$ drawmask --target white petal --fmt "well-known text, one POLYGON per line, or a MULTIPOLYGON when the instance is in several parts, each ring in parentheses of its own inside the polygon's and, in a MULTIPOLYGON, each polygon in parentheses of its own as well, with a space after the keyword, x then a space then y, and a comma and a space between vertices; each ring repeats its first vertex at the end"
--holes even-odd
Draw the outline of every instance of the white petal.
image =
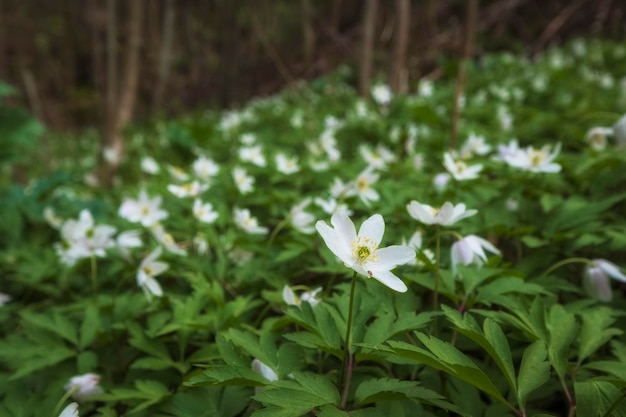
POLYGON ((612 291, 609 280, 605 272, 599 267, 588 267, 585 273, 583 283, 586 291, 594 298, 604 302, 610 302, 612 298, 612 291))
POLYGON ((382 270, 380 271, 372 271, 372 277, 393 290, 399 292, 406 292, 408 288, 404 282, 399 278, 391 272, 387 270, 382 270))
POLYGON ((64 408, 59 417, 79 417, 78 410, 78 404, 74 402, 73 402, 64 408))
POLYGON ((321 236, 327 246, 335 256, 339 257, 344 263, 351 263, 350 247, 348 243, 346 243, 345 239, 341 239, 338 235, 337 230, 330 227, 325 222, 320 220, 315 225, 316 229, 321 236))
POLYGON ((382 269, 391 270, 396 266, 408 263, 416 257, 415 250, 411 247, 399 245, 394 245, 384 248, 379 249, 375 252, 378 256, 378 260, 376 263, 376 269, 382 269))
POLYGON ((331 217, 331 223, 334 227, 336 231, 337 236, 346 248, 350 248, 351 242, 355 240, 357 236, 355 227, 353 223, 350 219, 345 213, 339 212, 335 212, 331 217))
POLYGON ((147 289, 150 293, 158 297, 162 296, 163 294, 160 284, 153 278, 152 277, 148 277, 143 283, 143 287, 147 289))
POLYGON ((434 219, 432 215, 432 210, 429 206, 421 204, 414 200, 407 205, 407 210, 410 215, 415 219, 425 224, 434 224, 434 219))
POLYGON ((283 289, 282 295, 283 299, 284 302, 289 305, 296 305, 296 298, 295 294, 291 288, 289 286, 285 285, 283 289))
POLYGON ((358 236, 363 237, 367 236, 376 242, 376 244, 380 244, 385 230, 385 225, 383 217, 379 214, 375 214, 363 222, 359 230, 358 236))
POLYGON ((259 360, 255 358, 252 363, 252 369, 259 373, 266 379, 269 381, 274 381, 278 380, 277 374, 268 366, 259 360))
POLYGON ((594 259, 594 263, 599 267, 607 274, 611 277, 617 280, 622 282, 626 282, 626 276, 620 271, 618 266, 606 260, 602 259, 594 259))

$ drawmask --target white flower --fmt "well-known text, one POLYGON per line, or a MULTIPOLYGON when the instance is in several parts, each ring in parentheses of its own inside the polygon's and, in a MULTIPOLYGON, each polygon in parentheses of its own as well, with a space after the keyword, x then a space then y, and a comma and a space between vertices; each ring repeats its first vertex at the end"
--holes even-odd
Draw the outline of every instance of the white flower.
POLYGON ((444 166, 453 177, 457 180, 468 180, 477 178, 479 173, 482 169, 482 165, 480 164, 469 166, 463 161, 459 159, 454 159, 451 153, 447 152, 444 155, 444 166))
POLYGON ((330 191, 332 198, 339 198, 347 196, 350 192, 353 184, 348 183, 344 183, 341 179, 335 178, 331 186, 330 191))
POLYGON ((166 187, 171 193, 180 198, 192 197, 196 197, 200 194, 208 189, 209 185, 207 184, 201 184, 197 181, 193 181, 182 185, 170 184, 166 187))
POLYGON ((378 248, 384 234, 385 224, 381 214, 376 214, 364 221, 357 234, 354 224, 349 217, 341 213, 334 213, 331 218, 332 228, 323 221, 316 222, 316 228, 329 248, 345 265, 361 275, 373 278, 392 289, 401 292, 407 291, 407 286, 395 275, 390 271, 395 267, 408 262, 415 258, 415 251, 407 246, 395 245, 384 248, 378 248))
POLYGON ((193 238, 192 242, 196 250, 196 253, 200 255, 204 255, 208 254, 209 250, 209 243, 203 236, 197 235, 193 238))
POLYGON ((505 160, 510 166, 533 172, 558 173, 561 169, 561 165, 552 161, 558 156, 560 149, 560 144, 558 144, 552 149, 547 145, 540 149, 529 147, 525 149, 521 149, 505 158, 505 160))
POLYGON ((378 104, 384 106, 389 104, 391 100, 393 95, 388 85, 378 84, 373 87, 371 91, 372 97, 378 104))
POLYGON ((235 184, 241 194, 246 194, 254 190, 254 178, 248 175, 246 169, 239 167, 234 168, 232 173, 235 184))
POLYGON ((116 239, 116 246, 122 253, 125 257, 129 253, 128 249, 133 248, 140 247, 144 244, 141 239, 139 230, 129 230, 131 231, 126 231, 119 234, 116 239))
POLYGON ((259 360, 255 358, 252 362, 252 369, 256 372, 263 376, 264 378, 270 382, 279 380, 277 373, 272 369, 268 366, 259 360))
POLYGON ((211 159, 204 156, 200 156, 199 158, 194 161, 192 167, 195 174, 198 178, 204 181, 208 181, 217 174, 219 170, 219 166, 211 159))
MULTIPOLYGON (((422 249, 422 234, 420 230, 416 230, 413 234, 406 245, 416 250, 417 251, 421 251, 422 254, 428 258, 431 263, 435 263, 435 254, 431 250, 427 249, 422 249)), ((407 263, 413 265, 422 265, 422 262, 417 258, 407 263)))
POLYGON ((255 165, 262 167, 266 167, 266 161, 264 156, 262 152, 262 149, 260 145, 255 146, 243 147, 239 149, 239 157, 242 161, 249 162, 255 165))
POLYGON ((379 174, 375 173, 371 167, 368 167, 358 175, 353 184, 353 187, 345 194, 349 196, 357 194, 363 202, 367 205, 372 201, 378 201, 380 197, 377 191, 370 186, 377 181, 379 177, 379 174))
POLYGON ((5 305, 6 304, 11 301, 11 296, 8 295, 0 292, 0 307, 5 305))
POLYGON ((150 198, 144 190, 141 190, 138 200, 129 199, 125 199, 118 211, 118 214, 123 218, 131 222, 139 222, 145 227, 149 227, 168 217, 168 213, 160 208, 161 201, 161 197, 150 198))
POLYGON ((62 411, 59 417, 79 417, 78 408, 78 404, 74 402, 69 404, 68 404, 62 411))
POLYGON ((150 300, 152 296, 162 297, 163 293, 162 289, 155 277, 166 271, 170 267, 167 263, 158 261, 157 258, 161 255, 162 251, 161 245, 156 248, 147 257, 143 259, 137 272, 136 278, 138 286, 143 290, 147 298, 150 300))
POLYGON ((613 129, 604 127, 593 127, 586 133, 585 140, 590 144, 591 148, 597 151, 601 151, 605 149, 608 141, 606 137, 613 134, 613 129))
POLYGON ((200 221, 206 223, 212 223, 218 218, 218 214, 213 208, 212 203, 204 203, 199 199, 195 199, 193 206, 193 213, 196 218, 200 221))
POLYGON ((418 92, 419 96, 427 98, 432 96, 434 88, 433 83, 432 81, 426 79, 422 79, 419 83, 418 92))
POLYGON ((258 225, 258 220, 254 217, 251 216, 249 209, 242 209, 234 208, 234 212, 235 222, 242 230, 249 234, 265 234, 269 231, 267 227, 263 227, 258 225))
POLYGON ((444 226, 450 226, 460 220, 471 216, 477 213, 476 209, 467 210, 463 202, 457 205, 447 202, 439 208, 435 208, 429 205, 420 203, 414 200, 407 205, 407 210, 410 216, 424 224, 432 225, 433 224, 438 224, 444 226))
POLYGON ((156 174, 159 172, 160 168, 158 164, 154 158, 147 156, 143 158, 142 158, 140 166, 141 170, 146 173, 151 174, 156 174))
POLYGON ((113 237, 116 231, 114 227, 107 225, 95 225, 92 215, 88 210, 82 210, 79 215, 79 220, 70 219, 62 225, 61 230, 62 244, 56 246, 56 250, 63 262, 71 266, 80 259, 92 256, 104 257, 106 253, 106 249, 113 247, 115 244, 113 237))
POLYGON ((508 211, 513 212, 517 211, 519 208, 519 202, 515 198, 509 197, 505 202, 505 206, 508 211))
POLYGON ((150 231, 151 231, 155 239, 162 245, 170 252, 179 255, 184 256, 188 255, 186 251, 178 246, 170 233, 166 232, 162 225, 157 223, 150 227, 150 231))
POLYGON ((103 158, 108 164, 115 165, 119 164, 121 160, 122 152, 121 154, 121 149, 118 147, 105 147, 103 150, 103 158))
POLYGON ((176 166, 170 166, 169 165, 168 170, 171 176, 177 181, 186 181, 189 179, 189 175, 181 168, 176 166))
POLYGON ((498 145, 498 157, 494 158, 499 160, 506 161, 507 158, 514 157, 520 150, 517 140, 513 138, 508 144, 504 144, 498 145))
POLYGON ((255 144, 257 139, 256 136, 252 133, 245 133, 241 135, 240 139, 241 143, 245 145, 250 146, 255 144))
POLYGON ((621 282, 626 283, 626 276, 620 270, 618 266, 604 259, 595 259, 585 268, 583 284, 586 290, 592 297, 601 301, 608 302, 612 300, 612 290, 610 284, 610 277, 621 282))
POLYGON ((451 258, 453 270, 460 263, 464 265, 468 265, 474 263, 480 265, 487 261, 485 250, 496 254, 500 254, 500 251, 488 241, 475 235, 468 235, 453 244, 451 250, 451 258))
POLYGON ((359 147, 359 151, 364 160, 366 161, 369 167, 382 169, 386 167, 388 163, 393 161, 395 157, 388 149, 381 145, 378 146, 374 152, 368 147, 363 145, 359 147))
POLYGON ((102 388, 98 385, 101 378, 98 374, 92 373, 89 373, 72 377, 64 387, 65 391, 72 392, 71 397, 78 401, 87 400, 91 397, 99 395, 103 393, 102 388))
POLYGON ((239 248, 233 248, 228 254, 229 258, 237 265, 240 266, 246 263, 253 258, 253 253, 249 251, 239 248))
POLYGON ((463 158, 466 159, 474 155, 484 155, 491 151, 491 146, 486 143, 484 137, 471 133, 462 148, 460 152, 463 158))
POLYGON ((504 105, 500 105, 498 108, 497 114, 501 125, 504 130, 510 130, 512 126, 513 122, 513 117, 509 111, 504 105))
POLYGON ((298 172, 300 169, 297 158, 293 157, 289 157, 283 153, 278 153, 275 157, 276 166, 278 171, 286 175, 289 175, 298 172))
POLYGON ((444 190, 451 178, 450 174, 446 173, 438 173, 433 179, 433 185, 436 190, 436 191, 440 192, 444 190))
POLYGON ((341 212, 348 216, 352 215, 352 211, 348 208, 346 204, 339 203, 335 198, 331 197, 325 200, 317 196, 314 201, 316 205, 320 207, 328 214, 332 214, 336 212, 341 212))
POLYGON ((56 229, 60 228, 63 222, 62 218, 56 215, 56 214, 53 208, 49 206, 45 206, 43 213, 43 216, 47 223, 52 227, 56 229))
POLYGON ((311 214, 303 210, 310 204, 311 200, 309 197, 300 203, 292 207, 290 211, 289 218, 292 226, 297 230, 305 234, 310 234, 314 232, 314 228, 313 224, 315 221, 315 217, 311 214))
POLYGON ((319 287, 311 291, 305 291, 301 293, 299 297, 298 297, 290 286, 285 285, 282 292, 283 300, 286 304, 291 305, 300 306, 302 302, 308 302, 313 309, 320 301, 317 297, 317 294, 322 291, 322 287, 319 287))

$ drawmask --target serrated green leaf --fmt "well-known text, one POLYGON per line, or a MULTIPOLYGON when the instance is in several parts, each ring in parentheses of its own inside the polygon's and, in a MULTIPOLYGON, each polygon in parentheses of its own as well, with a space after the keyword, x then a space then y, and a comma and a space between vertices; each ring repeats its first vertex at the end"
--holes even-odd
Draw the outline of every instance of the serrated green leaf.
POLYGON ((350 417, 350 415, 346 412, 332 405, 325 405, 320 407, 317 417, 350 417))
POLYGON ((614 417, 626 415, 626 397, 622 391, 614 385, 609 382, 603 381, 581 381, 574 384, 576 400, 576 413, 577 417, 614 417), (605 414, 610 410, 611 414, 605 414))
POLYGON ((250 332, 235 329, 231 329, 224 335, 236 345, 238 346, 253 357, 259 360, 268 366, 275 370, 278 370, 277 355, 275 346, 271 346, 267 343, 262 343, 258 337, 250 332))
POLYGON ((29 324, 35 326, 45 329, 59 336, 77 346, 78 342, 76 331, 74 324, 58 312, 55 312, 51 314, 38 314, 27 311, 20 312, 20 315, 23 320, 29 324))
POLYGON ((79 336, 79 345, 81 349, 85 349, 89 344, 93 342, 95 338, 100 327, 99 323, 98 310, 96 306, 92 303, 88 303, 84 310, 83 320, 80 327, 79 336))
POLYGON ((624 333, 619 329, 610 327, 615 321, 613 314, 613 310, 607 307, 601 307, 593 309, 588 309, 581 315, 583 321, 580 333, 580 342, 578 354, 578 362, 579 364, 608 342, 615 336, 624 333))
POLYGON ((205 383, 240 386, 261 386, 270 382, 261 375, 248 367, 244 367, 228 365, 214 365, 203 371, 202 375, 196 375, 188 380, 187 385, 191 386, 205 383))
POLYGON ((396 379, 384 378, 376 378, 364 381, 357 387, 354 397, 357 404, 364 405, 386 400, 404 400, 409 399, 431 401, 445 399, 441 395, 431 390, 420 386, 416 381, 404 381, 396 379))
POLYGON ((148 353, 151 355, 166 361, 171 361, 169 353, 163 343, 155 339, 149 339, 141 328, 135 323, 130 323, 127 328, 131 336, 128 340, 129 344, 144 352, 148 353))
POLYGON ((517 393, 518 401, 521 410, 525 412, 526 403, 529 395, 548 381, 550 377, 550 364, 547 360, 547 351, 543 341, 537 341, 526 348, 523 355, 518 377, 518 389, 517 393))
POLYGON ((566 370, 569 359, 569 349, 570 345, 578 333, 578 326, 574 314, 567 312, 560 304, 556 304, 551 307, 548 315, 546 324, 550 337, 550 342, 548 346, 548 357, 553 367, 562 381, 565 377, 566 370))

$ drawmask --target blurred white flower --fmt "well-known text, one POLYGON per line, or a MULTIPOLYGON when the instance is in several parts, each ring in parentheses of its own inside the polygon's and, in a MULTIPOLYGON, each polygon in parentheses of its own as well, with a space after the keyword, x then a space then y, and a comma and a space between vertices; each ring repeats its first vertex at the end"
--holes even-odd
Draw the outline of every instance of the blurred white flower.
POLYGON ((229 257, 236 265, 240 266, 246 263, 253 258, 253 253, 244 249, 240 248, 235 248, 228 252, 229 257))
POLYGON ((371 90, 371 94, 373 99, 380 105, 385 106, 389 104, 393 96, 392 92, 388 85, 382 84, 378 84, 373 86, 371 90))
POLYGON ((317 196, 314 201, 316 205, 322 208, 322 210, 331 215, 336 212, 341 212, 348 216, 352 215, 352 211, 348 208, 346 204, 338 202, 335 198, 331 197, 325 200, 317 196))
POLYGON ((108 164, 115 165, 119 164, 121 161, 121 155, 122 157, 121 149, 118 147, 105 147, 102 152, 103 154, 103 158, 108 164))
POLYGON ((484 155, 490 152, 491 146, 486 143, 484 136, 476 135, 475 133, 471 133, 461 149, 460 153, 463 159, 467 159, 474 155, 484 155))
MULTIPOLYGON (((429 249, 422 249, 422 233, 419 229, 413 233, 406 245, 416 250, 416 251, 420 251, 423 255, 427 257, 431 263, 435 263, 435 254, 429 249)), ((421 266, 422 262, 416 256, 416 258, 407 264, 421 266)))
POLYGON ((605 127, 593 127, 585 134, 585 140, 590 144, 591 148, 597 151, 601 151, 605 149, 607 145, 608 141, 607 136, 612 135, 614 129, 605 127))
POLYGON ((168 217, 168 213, 160 208, 161 202, 161 197, 150 198, 144 190, 141 190, 137 200, 131 199, 125 199, 119 209, 118 214, 123 218, 131 222, 139 222, 145 227, 149 227, 168 217))
POLYGON ((492 244, 488 241, 475 235, 467 235, 453 244, 451 250, 451 258, 452 266, 455 271, 458 264, 468 265, 473 263, 480 265, 487 261, 487 257, 484 250, 496 254, 500 254, 500 251, 492 244))
POLYGON ((62 411, 59 417, 79 417, 78 408, 78 404, 74 402, 68 404, 62 411))
POLYGON ((504 130, 510 130, 512 126, 513 122, 513 117, 507 108, 503 105, 502 105, 498 107, 497 115, 501 125, 504 130))
POLYGON ((186 256, 187 252, 183 249, 177 245, 171 234, 165 231, 165 230, 161 224, 158 223, 151 226, 150 229, 154 238, 170 252, 182 256, 186 256))
POLYGON ((88 400, 92 397, 102 394, 104 391, 99 385, 101 377, 98 374, 92 373, 85 374, 72 377, 64 387, 67 392, 71 392, 71 397, 78 401, 88 400))
POLYGON ((438 173, 433 179, 433 185, 435 189, 439 192, 443 191, 449 182, 451 178, 450 174, 446 173, 438 173))
POLYGON ((626 276, 620 270, 618 266, 604 259, 595 259, 585 268, 583 284, 586 290, 592 297, 601 301, 608 302, 612 300, 613 295, 610 283, 610 277, 621 282, 626 283, 626 276))
POLYGON ((285 285, 282 292, 283 300, 287 305, 291 305, 300 306, 303 301, 309 303, 312 308, 315 308, 317 304, 321 301, 317 296, 322 290, 322 287, 319 287, 311 291, 305 291, 300 294, 300 296, 296 295, 292 288, 286 285, 285 285))
POLYGON ((192 168, 196 176, 203 181, 207 181, 214 177, 219 171, 219 166, 211 159, 205 156, 200 156, 192 163, 192 168))
POLYGON ((425 79, 421 79, 419 82, 418 93, 420 97, 422 97, 427 98, 432 96, 434 90, 434 86, 432 81, 425 79))
POLYGON ((502 144, 498 145, 498 156, 494 158, 498 160, 505 161, 509 158, 514 157, 520 150, 517 139, 513 139, 507 144, 502 144))
POLYGON ((252 369, 256 372, 263 376, 268 382, 276 381, 279 379, 277 373, 272 369, 264 363, 259 360, 255 358, 252 362, 252 369))
POLYGON ((119 234, 116 239, 116 245, 119 250, 126 256, 128 253, 128 249, 132 248, 141 247, 143 244, 140 234, 141 232, 138 230, 128 230, 130 231, 125 231, 119 234))
POLYGON ((395 161, 395 155, 387 148, 379 144, 373 152, 368 146, 362 145, 358 148, 361 155, 369 167, 381 169, 386 167, 388 163, 395 161))
POLYGON ((316 222, 316 228, 327 246, 345 265, 359 274, 369 278, 373 278, 395 291, 406 292, 408 288, 401 279, 390 271, 397 266, 407 263, 415 258, 415 250, 407 246, 395 245, 384 248, 378 248, 383 236, 385 227, 384 220, 380 214, 376 214, 364 221, 357 234, 354 224, 349 217, 341 213, 334 213, 331 218, 332 228, 323 221, 316 222))
POLYGON ((269 231, 267 227, 263 227, 258 225, 258 220, 254 217, 251 216, 249 209, 242 209, 234 208, 234 218, 236 225, 249 234, 265 234, 269 231))
POLYGON ((56 229, 60 228, 63 222, 63 219, 56 215, 56 214, 53 208, 49 206, 46 206, 43 211, 43 216, 47 223, 52 227, 56 229))
POLYGON ((510 197, 505 201, 505 206, 508 211, 514 212, 518 210, 519 208, 519 203, 517 199, 510 197))
POLYGON ((260 167, 266 167, 266 160, 262 152, 262 146, 258 145, 253 146, 243 147, 239 149, 239 156, 240 160, 245 162, 249 162, 260 167))
POLYGON ((181 168, 176 166, 168 166, 168 170, 173 179, 180 182, 186 181, 189 179, 189 175, 181 168))
POLYGON ((61 233, 62 243, 55 245, 56 252, 61 258, 62 262, 70 266, 80 259, 93 256, 102 257, 106 255, 106 249, 113 247, 115 243, 113 237, 116 231, 114 227, 107 225, 95 225, 92 215, 87 209, 81 211, 77 220, 71 219, 66 221, 61 228, 61 233))
POLYGON ((1 293, 0 291, 0 307, 5 305, 6 304, 11 301, 11 296, 7 295, 9 294, 1 293))
POLYGON ((245 133, 241 135, 240 139, 241 143, 247 146, 250 146, 256 143, 256 136, 252 133, 245 133))
POLYGON ((160 171, 160 167, 159 165, 154 158, 147 156, 142 158, 140 166, 141 170, 146 173, 151 174, 156 174, 160 171))
POLYGON ((212 223, 218 218, 218 214, 213 208, 212 203, 204 203, 199 199, 195 199, 193 206, 193 213, 196 218, 200 221, 204 223, 212 223))
POLYGON ((136 278, 138 286, 142 289, 148 300, 151 300, 152 296, 161 297, 163 293, 161 286, 155 278, 156 276, 161 274, 169 268, 169 264, 157 260, 162 252, 161 246, 159 246, 154 250, 145 258, 142 261, 137 272, 136 278))
POLYGON ((525 149, 519 149, 516 153, 505 158, 505 160, 510 166, 533 172, 556 173, 560 172, 562 166, 552 161, 558 156, 561 147, 560 143, 551 148, 547 145, 539 149, 532 147, 528 147, 525 149))
POLYGON ((303 210, 311 203, 311 198, 306 198, 300 203, 296 205, 291 208, 289 216, 289 220, 291 224, 294 228, 302 233, 307 234, 312 234, 315 230, 313 224, 315 221, 315 217, 311 214, 303 210))
POLYGON ((446 202, 439 208, 435 208, 429 205, 420 203, 414 200, 407 205, 407 210, 410 216, 424 224, 432 225, 433 224, 438 224, 444 226, 451 226, 460 220, 471 216, 477 213, 478 211, 474 209, 466 210, 466 206, 462 203, 454 205, 450 202, 446 202))
POLYGON ((372 201, 378 201, 380 197, 377 191, 372 188, 372 184, 378 180, 379 174, 374 172, 373 168, 369 167, 360 173, 352 184, 353 185, 346 194, 346 196, 358 195, 361 200, 367 205, 372 201))
POLYGON ((239 167, 235 167, 232 172, 233 177, 235 184, 237 188, 241 194, 246 194, 254 190, 254 177, 248 175, 246 169, 239 167))
POLYGON ((289 175, 298 172, 300 169, 297 158, 295 157, 289 157, 283 153, 278 153, 275 157, 276 166, 278 171, 286 175, 289 175))
POLYGON ((205 191, 209 188, 209 184, 202 184, 199 182, 194 180, 194 181, 180 185, 172 184, 168 184, 167 189, 178 198, 196 197, 205 191))
POLYGON ((444 166, 453 177, 457 180, 468 180, 478 178, 478 174, 482 169, 482 164, 477 164, 469 166, 463 161, 459 159, 454 159, 451 153, 447 152, 444 155, 444 166))

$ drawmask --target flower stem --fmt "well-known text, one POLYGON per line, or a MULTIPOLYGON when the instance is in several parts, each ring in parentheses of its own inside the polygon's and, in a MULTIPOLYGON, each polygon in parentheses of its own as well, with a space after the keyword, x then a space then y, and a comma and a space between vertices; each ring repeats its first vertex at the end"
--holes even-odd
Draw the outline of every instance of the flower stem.
POLYGON ((97 263, 96 256, 92 254, 90 263, 91 265, 91 275, 92 287, 94 295, 94 297, 97 293, 98 288, 97 279, 97 263))
POLYGON ((589 259, 580 257, 572 257, 574 258, 569 258, 556 263, 550 267, 540 275, 542 277, 547 275, 551 272, 561 267, 562 266, 572 263, 581 263, 590 264, 591 262, 589 259))
POLYGON ((345 409, 347 402, 353 367, 353 359, 351 353, 351 349, 350 340, 353 312, 354 299, 357 277, 357 273, 354 272, 352 279, 349 303, 348 319, 346 329, 343 364, 344 368, 341 380, 343 387, 341 402, 341 409, 345 409))
POLYGON ((58 401, 53 410, 52 416, 54 417, 58 416, 59 413, 61 408, 66 401, 73 395, 80 390, 80 386, 74 386, 74 387, 67 391, 62 398, 58 401))

